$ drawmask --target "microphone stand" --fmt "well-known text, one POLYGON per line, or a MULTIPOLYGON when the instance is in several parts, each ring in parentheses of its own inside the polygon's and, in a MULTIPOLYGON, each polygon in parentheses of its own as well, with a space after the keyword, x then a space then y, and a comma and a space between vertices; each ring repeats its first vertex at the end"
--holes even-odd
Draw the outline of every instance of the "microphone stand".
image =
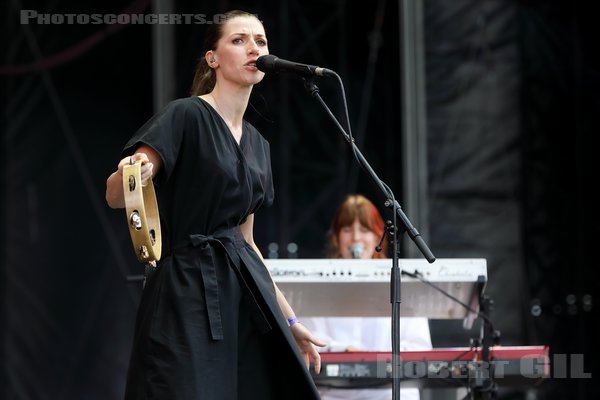
MULTIPOLYGON (((360 166, 369 174, 386 198, 385 206, 393 209, 393 222, 386 227, 386 231, 393 248, 390 293, 392 308, 392 374, 393 400, 400 400, 400 379, 402 371, 398 371, 398 367, 401 367, 400 354, 400 314, 401 292, 401 273, 399 267, 399 236, 406 232, 415 243, 426 259, 431 263, 435 261, 435 257, 425 243, 420 234, 412 225, 396 200, 390 188, 380 180, 356 145, 351 135, 347 133, 319 94, 319 89, 312 78, 303 78, 305 87, 309 94, 317 100, 334 122, 351 148, 360 166), (396 224, 398 219, 402 226, 396 224)), ((337 78, 343 90, 343 84, 338 74, 332 71, 337 78)))

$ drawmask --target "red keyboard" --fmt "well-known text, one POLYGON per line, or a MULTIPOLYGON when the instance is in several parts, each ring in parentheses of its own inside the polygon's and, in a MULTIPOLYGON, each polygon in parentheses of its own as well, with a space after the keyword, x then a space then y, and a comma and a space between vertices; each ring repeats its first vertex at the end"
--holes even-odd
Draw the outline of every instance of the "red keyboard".
MULTIPOLYGON (((491 348, 488 363, 482 361, 482 353, 480 348, 444 348, 420 351, 401 351, 400 362, 396 371, 403 387, 448 387, 466 385, 472 379, 492 378, 501 386, 529 386, 536 385, 550 376, 550 359, 548 346, 500 346, 491 348)), ((316 383, 323 385, 341 387, 371 387, 375 385, 385 385, 391 383, 392 375, 392 352, 323 352, 321 356, 322 366, 320 375, 316 375, 311 364, 311 372, 316 383)))

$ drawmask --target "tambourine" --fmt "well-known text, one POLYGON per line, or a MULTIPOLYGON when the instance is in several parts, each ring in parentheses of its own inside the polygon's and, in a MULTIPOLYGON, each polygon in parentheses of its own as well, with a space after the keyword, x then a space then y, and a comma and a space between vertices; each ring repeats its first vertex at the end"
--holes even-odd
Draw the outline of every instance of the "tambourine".
POLYGON ((134 250, 138 260, 145 263, 159 260, 161 256, 162 241, 161 238, 161 231, 158 207, 153 183, 151 177, 142 185, 141 172, 142 161, 137 161, 132 164, 128 164, 123 167, 123 185, 127 223, 132 241, 134 250))

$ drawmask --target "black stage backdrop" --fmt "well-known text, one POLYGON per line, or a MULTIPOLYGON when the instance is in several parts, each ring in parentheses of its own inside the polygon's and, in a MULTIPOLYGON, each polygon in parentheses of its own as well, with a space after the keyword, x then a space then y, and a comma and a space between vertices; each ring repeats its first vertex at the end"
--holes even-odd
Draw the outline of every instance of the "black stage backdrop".
MULTIPOLYGON (((490 284, 486 291, 495 304, 493 312, 494 328, 501 331, 503 343, 515 345, 524 342, 523 321, 526 301, 521 226, 521 200, 520 108, 519 93, 521 83, 517 7, 514 3, 496 2, 443 1, 427 2, 426 16, 427 104, 431 222, 431 243, 438 257, 482 257, 487 259, 490 284)), ((435 340, 444 346, 476 336, 477 326, 470 332, 463 331, 461 320, 431 322, 435 340)))
MULTIPOLYGON (((597 235, 597 212, 592 202, 592 135, 597 131, 599 68, 594 52, 598 21, 588 6, 557 1, 428 0, 424 2, 430 218, 430 237, 425 239, 437 257, 486 257, 489 271, 488 293, 497 304, 492 317, 506 345, 548 344, 556 354, 585 354, 584 372, 597 372, 597 361, 592 357, 595 278, 592 257, 597 235)), ((128 137, 152 115, 152 68, 151 25, 19 24, 20 10, 36 10, 40 13, 150 13, 149 0, 88 2, 56 1, 50 4, 13 0, 0 5, 2 138, 0 149, 0 321, 1 399, 122 399, 136 306, 141 292, 140 282, 129 282, 126 277, 141 274, 141 266, 134 258, 121 210, 110 210, 104 203, 104 182, 117 163, 121 149, 128 137)), ((227 9, 240 8, 258 13, 265 23, 272 53, 284 58, 335 69, 344 79, 353 129, 365 137, 359 146, 380 177, 402 198, 399 3, 385 0, 353 6, 344 1, 210 2, 175 1, 174 13, 201 13, 209 16, 227 9)), ((295 77, 269 76, 255 89, 247 115, 272 144, 276 191, 276 204, 257 215, 256 240, 266 256, 276 244, 278 257, 322 257, 326 230, 335 207, 347 192, 364 192, 380 205, 383 199, 364 173, 359 174, 339 133, 295 77), (288 255, 287 244, 296 243, 299 250, 288 255)), ((205 25, 184 24, 175 26, 175 97, 187 96, 205 25)), ((586 399, 599 397, 590 379, 556 379, 526 390, 502 390, 502 398, 586 399)), ((461 330, 454 321, 431 321, 434 346, 464 346, 478 332, 461 330)), ((336 113, 342 116, 339 90, 333 82, 320 81, 321 94, 336 113)))

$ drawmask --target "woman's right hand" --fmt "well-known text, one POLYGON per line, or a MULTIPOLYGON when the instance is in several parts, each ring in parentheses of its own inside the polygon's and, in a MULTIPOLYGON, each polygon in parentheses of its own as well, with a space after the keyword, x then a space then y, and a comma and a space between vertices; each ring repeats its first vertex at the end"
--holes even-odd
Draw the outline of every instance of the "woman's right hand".
POLYGON ((125 203, 123 189, 123 169, 125 165, 131 164, 137 161, 142 161, 141 172, 142 184, 146 183, 147 179, 152 178, 161 166, 161 160, 158 154, 152 148, 142 145, 135 154, 121 159, 117 166, 117 170, 110 175, 106 183, 106 193, 105 197, 108 204, 111 208, 125 208, 125 203))
POLYGON ((119 162, 117 170, 121 178, 123 174, 123 169, 125 165, 131 165, 138 161, 142 162, 141 170, 142 184, 145 184, 147 180, 153 176, 153 171, 154 165, 149 159, 147 154, 143 152, 138 152, 130 156, 124 158, 119 162))

